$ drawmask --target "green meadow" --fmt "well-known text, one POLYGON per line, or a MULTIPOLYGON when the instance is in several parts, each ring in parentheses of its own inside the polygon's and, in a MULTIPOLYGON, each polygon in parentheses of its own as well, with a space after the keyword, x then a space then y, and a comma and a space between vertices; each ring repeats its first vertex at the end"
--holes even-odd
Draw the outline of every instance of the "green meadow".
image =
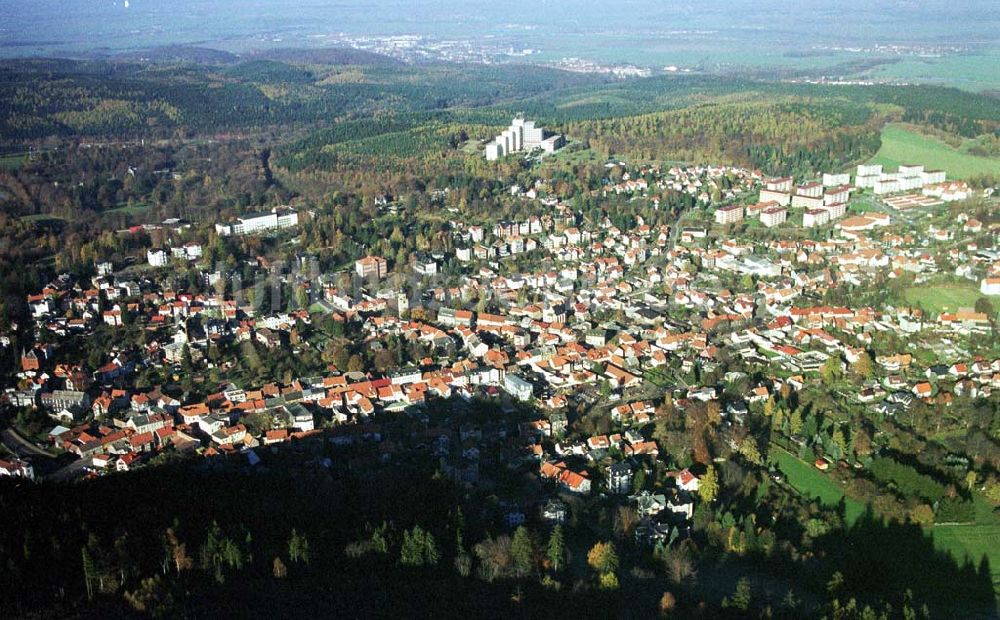
POLYGON ((865 507, 862 503, 846 496, 833 478, 816 469, 814 465, 805 462, 778 446, 772 445, 771 452, 771 458, 785 475, 788 483, 803 495, 809 497, 817 498, 824 504, 828 506, 835 506, 844 499, 846 509, 845 515, 848 522, 852 523, 865 512, 865 507))
POLYGON ((982 157, 969 154, 961 149, 957 149, 936 138, 927 136, 900 125, 889 124, 881 132, 882 146, 871 161, 880 164, 892 170, 902 164, 922 164, 928 169, 942 169, 946 171, 949 179, 963 179, 986 174, 1000 174, 1000 158, 982 157))
POLYGON ((972 282, 967 283, 958 283, 923 284, 909 288, 905 291, 904 296, 907 302, 921 307, 932 313, 939 313, 947 311, 953 312, 961 308, 973 308, 977 300, 982 296, 978 289, 972 282))

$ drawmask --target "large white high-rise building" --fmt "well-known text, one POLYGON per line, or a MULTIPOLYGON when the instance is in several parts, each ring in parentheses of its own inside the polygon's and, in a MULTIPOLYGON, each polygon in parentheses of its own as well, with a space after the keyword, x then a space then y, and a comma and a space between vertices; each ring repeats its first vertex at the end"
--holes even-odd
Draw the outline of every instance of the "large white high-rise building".
POLYGON ((565 141, 562 135, 554 135, 547 137, 544 128, 535 125, 534 121, 527 121, 522 118, 518 117, 513 119, 511 125, 486 146, 485 151, 486 158, 491 161, 512 153, 531 151, 537 149, 541 149, 546 152, 554 152, 564 145, 565 141))

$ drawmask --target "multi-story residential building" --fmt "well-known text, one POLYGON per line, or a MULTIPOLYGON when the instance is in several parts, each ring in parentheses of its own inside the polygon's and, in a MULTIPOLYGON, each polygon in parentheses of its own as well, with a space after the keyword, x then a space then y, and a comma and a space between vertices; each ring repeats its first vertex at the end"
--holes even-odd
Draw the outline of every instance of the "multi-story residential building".
POLYGON ((827 204, 820 208, 828 212, 830 221, 838 219, 846 214, 847 204, 846 202, 827 204))
POLYGON ((760 202, 767 202, 772 201, 781 206, 786 206, 790 204, 792 197, 790 193, 788 192, 766 189, 762 189, 760 192, 759 199, 760 202))
POLYGON ((765 186, 766 190, 790 194, 793 186, 793 177, 781 177, 779 178, 773 178, 766 181, 765 186))
POLYGON ((823 192, 823 184, 816 182, 812 182, 801 185, 796 188, 796 195, 814 198, 822 197, 823 192))
POLYGON ((824 209, 808 209, 803 214, 803 226, 809 228, 823 225, 829 222, 830 219, 830 215, 828 211, 824 209))
POLYGON ((850 184, 850 174, 848 173, 835 174, 829 173, 824 173, 822 176, 822 184, 826 187, 833 187, 850 184))
POLYGON ((825 205, 828 205, 840 203, 846 203, 850 197, 850 185, 839 185, 839 186, 828 188, 823 194, 823 201, 825 205))
POLYGON ((355 264, 355 270, 357 274, 363 278, 373 277, 379 279, 383 278, 387 272, 387 262, 384 258, 370 255, 357 260, 355 264))
POLYGON ((157 267, 161 267, 166 266, 169 262, 169 254, 163 249, 149 249, 147 252, 147 261, 150 266, 157 267))
POLYGON ((984 295, 988 295, 992 296, 996 295, 1000 295, 1000 278, 985 278, 981 281, 980 292, 984 295))
POLYGON ((724 225, 735 223, 741 221, 744 216, 744 207, 741 205, 731 205, 718 208, 715 212, 715 219, 716 223, 724 225))
POLYGON ((925 171, 920 174, 921 180, 922 186, 944 183, 946 179, 946 172, 941 170, 936 170, 932 171, 925 171))
POLYGON ((42 406, 51 410, 71 409, 82 410, 90 406, 90 398, 87 393, 78 391, 62 390, 56 390, 51 392, 46 392, 41 394, 41 402, 42 406))
POLYGON ((779 206, 766 209, 760 213, 760 220, 763 225, 767 227, 773 227, 785 222, 787 218, 787 210, 784 208, 779 206))
POLYGON ((608 469, 607 484, 609 492, 622 495, 631 493, 632 479, 633 475, 630 466, 624 462, 613 463, 608 469))
POLYGON ((813 209, 823 206, 824 201, 822 196, 803 195, 795 194, 791 200, 791 207, 796 208, 813 209))

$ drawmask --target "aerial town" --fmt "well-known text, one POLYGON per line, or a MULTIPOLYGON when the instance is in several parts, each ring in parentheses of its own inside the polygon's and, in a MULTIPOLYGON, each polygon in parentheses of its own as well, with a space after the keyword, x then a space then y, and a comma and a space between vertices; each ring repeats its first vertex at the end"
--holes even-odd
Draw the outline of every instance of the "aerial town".
MULTIPOLYGON (((629 25, 586 25, 594 7, 472 7, 441 0, 416 17, 393 3, 247 3, 204 33, 205 44, 145 48, 141 41, 164 35, 150 3, 99 3, 92 49, 55 25, 79 5, 37 0, 45 41, 32 28, 0 30, 0 495, 1 618, 483 617, 891 620, 995 619, 1000 608, 1000 80, 988 49, 937 32, 971 21, 964 5, 924 23, 921 2, 892 13, 865 6, 840 23, 893 22, 884 37, 829 28, 828 11, 750 7, 729 25, 718 7, 608 7, 629 25)), ((180 0, 169 9, 195 32, 214 4, 180 0)), ((970 41, 995 30, 987 20, 962 31, 970 41)))
MULTIPOLYGON (((945 272, 974 281, 984 295, 1000 295, 1000 256, 971 241, 984 225, 965 214, 933 218, 901 233, 895 225, 903 214, 968 198, 970 187, 914 164, 888 174, 878 166, 859 165, 855 174, 817 174, 816 179, 766 178, 754 170, 721 166, 656 168, 612 162, 603 194, 645 195, 652 187, 677 189, 708 209, 712 219, 693 226, 648 226, 640 216, 630 228, 588 219, 538 186, 510 189, 536 213, 519 221, 499 220, 485 226, 449 220, 454 252, 431 252, 390 273, 386 257, 366 255, 341 274, 296 269, 275 275, 302 293, 285 311, 264 312, 226 285, 229 275, 205 263, 203 244, 186 238, 184 221, 142 226, 167 232, 168 246, 145 250, 149 270, 132 261, 100 262, 89 281, 63 274, 27 298, 35 344, 20 351, 20 388, 8 388, 3 398, 16 407, 39 407, 51 419, 46 438, 53 449, 77 458, 49 475, 57 478, 98 476, 137 468, 171 450, 259 463, 258 453, 305 441, 368 446, 385 458, 428 442, 447 476, 469 486, 493 476, 496 463, 525 462, 552 488, 530 502, 555 522, 566 517, 556 489, 584 495, 600 491, 629 496, 644 516, 635 534, 650 544, 665 541, 690 524, 701 478, 650 436, 664 410, 704 409, 723 420, 723 433, 745 443, 747 414, 831 374, 864 365, 865 383, 849 398, 891 417, 917 400, 940 403, 960 394, 987 397, 1000 386, 1000 361, 975 354, 976 335, 989 333, 990 316, 968 306, 930 315, 916 308, 827 303, 823 296, 835 279, 859 286, 909 275, 918 283, 945 272), (321 348, 326 370, 316 375, 224 382, 195 401, 144 379, 150 375, 216 374, 222 347, 237 347, 261 356, 321 348), (529 402, 537 417, 520 421, 502 416, 480 425, 452 415, 432 426, 424 409, 430 401, 448 401, 456 412, 484 400, 509 413, 529 402), (138 326, 142 343, 124 342, 89 360, 67 359, 60 349, 100 328, 116 331, 138 326), (351 327, 374 353, 375 368, 307 336, 318 322, 351 327), (206 292, 191 294, 171 289, 170 274, 181 263, 201 264, 206 292), (668 463, 675 484, 668 493, 633 492, 633 479, 668 463), (424 420, 424 429, 402 441, 385 444, 386 427, 398 416, 424 420), (911 340, 911 350, 868 360, 867 348, 884 334, 911 340), (767 241, 742 240, 730 232, 739 223, 776 230, 767 241), (602 406, 609 414, 593 427, 567 413, 602 406), (547 268, 521 272, 517 260, 528 255, 547 268), (727 371, 727 360, 765 372, 727 371), (875 198, 855 202, 852 196, 867 188, 875 198), (823 236, 803 238, 800 229, 819 229, 823 236)), ((295 235, 299 213, 284 207, 214 225, 218 235, 295 235)), ((532 123, 515 121, 502 154, 545 143, 532 123)), ((0 473, 35 477, 30 452, 22 459, 5 460, 0 473)), ((529 505, 510 497, 509 522, 522 522, 529 505)), ((835 447, 829 461, 844 457, 835 447)))

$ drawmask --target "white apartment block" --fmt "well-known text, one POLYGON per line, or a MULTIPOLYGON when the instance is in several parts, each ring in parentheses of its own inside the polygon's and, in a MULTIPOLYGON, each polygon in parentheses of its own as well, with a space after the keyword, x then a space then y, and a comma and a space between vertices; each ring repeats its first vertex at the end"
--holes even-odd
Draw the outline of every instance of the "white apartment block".
POLYGON ((147 251, 147 260, 148 264, 154 267, 161 267, 166 266, 169 262, 169 254, 163 249, 151 249, 147 251))
POLYGON ((981 282, 980 291, 983 295, 987 295, 991 296, 1000 295, 1000 278, 984 278, 981 282))
POLYGON ((936 170, 934 171, 925 171, 920 174, 922 185, 928 185, 944 183, 946 180, 946 171, 936 170))
POLYGON ((847 184, 846 184, 828 188, 823 195, 823 201, 825 205, 844 203, 849 202, 851 187, 847 184))
POLYGON ((796 190, 796 195, 815 198, 817 197, 821 197, 823 193, 823 186, 821 183, 813 182, 812 183, 808 183, 798 186, 796 190))
POLYGON ((766 181, 765 188, 768 190, 777 192, 790 193, 793 185, 793 177, 781 177, 779 178, 773 178, 766 181))
POLYGON ((876 195, 880 195, 898 192, 902 190, 901 185, 899 180, 895 178, 878 179, 873 185, 873 190, 876 195))
POLYGON ((277 207, 268 213, 249 214, 238 218, 233 222, 226 224, 216 224, 215 228, 217 233, 223 236, 235 236, 251 234, 265 231, 276 230, 293 227, 298 224, 298 215, 295 210, 285 207, 277 207))
POLYGON ((847 206, 847 202, 842 202, 840 203, 836 203, 825 205, 821 208, 828 212, 830 221, 838 219, 842 217, 846 214, 847 206))
POLYGON ((829 222, 830 218, 829 210, 821 209, 807 209, 803 215, 803 226, 809 228, 823 225, 829 222))
POLYGON ((721 207, 714 213, 716 223, 723 225, 731 224, 743 220, 744 216, 744 209, 742 205, 733 205, 729 206, 721 207))
POLYGON ((787 210, 782 207, 771 207, 761 212, 760 217, 761 223, 766 227, 773 227, 785 222, 787 218, 787 210))
POLYGON ((768 189, 761 189, 759 196, 759 202, 767 202, 772 201, 781 206, 786 206, 790 204, 791 200, 791 194, 785 191, 781 191, 768 189))
POLYGON ((822 176, 822 184, 826 187, 830 187, 841 186, 850 184, 850 173, 833 174, 829 173, 824 173, 822 176))
POLYGON ((794 208, 814 209, 820 207, 824 204, 824 200, 822 196, 800 195, 792 196, 791 205, 794 208))
POLYGON ((870 164, 866 165, 858 165, 857 170, 856 177, 869 177, 873 176, 877 177, 882 174, 883 168, 881 164, 870 164))
POLYGON ((879 181, 881 175, 868 175, 862 176, 860 175, 855 178, 855 187, 863 189, 866 188, 870 188, 874 187, 875 183, 879 181))

